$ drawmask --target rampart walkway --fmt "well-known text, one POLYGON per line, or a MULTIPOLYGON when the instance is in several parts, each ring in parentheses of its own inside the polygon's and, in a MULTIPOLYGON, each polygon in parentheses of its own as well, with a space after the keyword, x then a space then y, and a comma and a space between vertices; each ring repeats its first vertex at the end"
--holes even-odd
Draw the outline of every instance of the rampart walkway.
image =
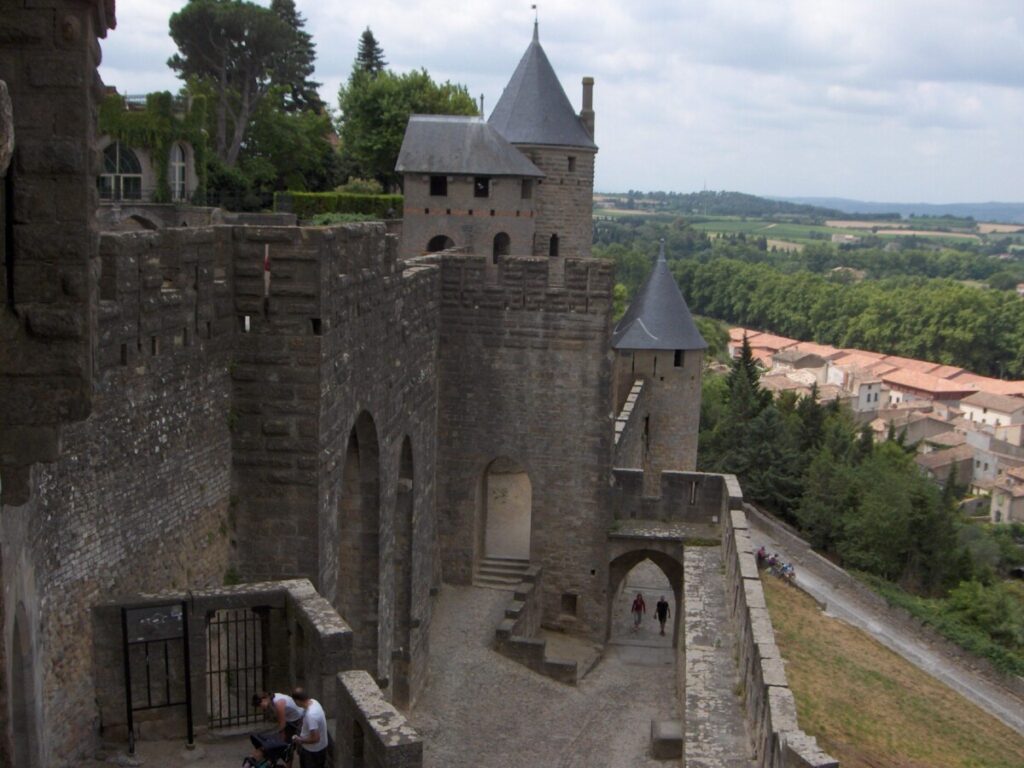
POLYGON ((917 636, 884 615, 852 591, 837 587, 821 573, 821 569, 830 567, 824 564, 818 567, 771 535, 758 515, 750 513, 751 535, 755 548, 764 544, 768 552, 777 552, 782 558, 795 563, 797 585, 825 606, 826 612, 866 632, 884 645, 965 697, 1024 736, 1024 703, 1008 691, 990 682, 956 659, 934 649, 927 640, 917 636))

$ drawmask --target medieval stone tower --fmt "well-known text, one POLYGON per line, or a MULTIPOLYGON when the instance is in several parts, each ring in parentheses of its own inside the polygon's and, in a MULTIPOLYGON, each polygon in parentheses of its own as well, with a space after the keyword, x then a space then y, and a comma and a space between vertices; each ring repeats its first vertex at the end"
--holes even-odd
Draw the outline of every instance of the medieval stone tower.
POLYGON ((667 264, 663 242, 655 266, 613 333, 612 346, 616 351, 614 386, 615 410, 619 412, 632 392, 637 394, 643 428, 640 454, 635 465, 644 468, 644 495, 659 496, 661 471, 693 471, 696 465, 703 357, 707 344, 700 334, 667 264))
POLYGON ((513 74, 487 122, 525 155, 546 175, 536 188, 536 214, 533 253, 539 256, 561 257, 566 255, 590 257, 592 233, 591 215, 595 156, 598 149, 594 141, 593 78, 584 78, 582 110, 579 115, 575 113, 539 41, 536 22, 532 41, 513 74))

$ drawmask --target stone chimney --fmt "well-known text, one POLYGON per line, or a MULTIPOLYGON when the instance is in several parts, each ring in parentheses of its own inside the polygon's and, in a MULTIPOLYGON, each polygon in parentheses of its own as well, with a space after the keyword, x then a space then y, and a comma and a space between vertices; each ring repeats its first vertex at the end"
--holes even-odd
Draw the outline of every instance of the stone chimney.
POLYGON ((595 114, 593 108, 593 89, 594 81, 593 77, 588 76, 583 78, 582 83, 582 107, 579 116, 591 139, 594 139, 595 133, 595 114))

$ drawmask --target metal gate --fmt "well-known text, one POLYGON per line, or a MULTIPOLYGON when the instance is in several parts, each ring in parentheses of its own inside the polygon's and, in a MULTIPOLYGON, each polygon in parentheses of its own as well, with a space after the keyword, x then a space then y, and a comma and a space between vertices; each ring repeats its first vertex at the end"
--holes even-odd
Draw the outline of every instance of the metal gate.
POLYGON ((252 695, 265 690, 268 673, 267 635, 266 626, 268 620, 267 611, 258 609, 227 609, 208 614, 207 637, 207 688, 209 723, 210 728, 227 728, 263 722, 264 714, 252 706, 252 695))
POLYGON ((184 601, 166 604, 141 607, 121 607, 121 614, 129 753, 134 754, 134 712, 181 706, 186 708, 187 744, 193 744, 193 730, 187 609, 184 601))

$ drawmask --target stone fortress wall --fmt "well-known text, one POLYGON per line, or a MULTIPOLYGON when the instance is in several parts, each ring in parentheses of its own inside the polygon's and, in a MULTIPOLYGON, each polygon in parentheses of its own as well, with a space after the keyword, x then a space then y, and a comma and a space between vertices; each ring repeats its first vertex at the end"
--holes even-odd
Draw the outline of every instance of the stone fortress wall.
POLYGON ((486 257, 446 253, 442 258, 438 501, 446 580, 464 584, 471 582, 474 566, 483 555, 484 508, 481 483, 488 465, 498 458, 512 459, 527 471, 533 487, 530 559, 544 568, 545 616, 562 619, 564 627, 603 638, 607 574, 605 558, 606 532, 611 521, 608 499, 612 436, 610 412, 610 363, 607 353, 610 328, 612 268, 609 262, 566 258, 563 286, 550 285, 548 258, 516 258, 500 262, 496 283, 486 276, 486 257), (576 615, 562 614, 562 595, 576 596, 576 615))

